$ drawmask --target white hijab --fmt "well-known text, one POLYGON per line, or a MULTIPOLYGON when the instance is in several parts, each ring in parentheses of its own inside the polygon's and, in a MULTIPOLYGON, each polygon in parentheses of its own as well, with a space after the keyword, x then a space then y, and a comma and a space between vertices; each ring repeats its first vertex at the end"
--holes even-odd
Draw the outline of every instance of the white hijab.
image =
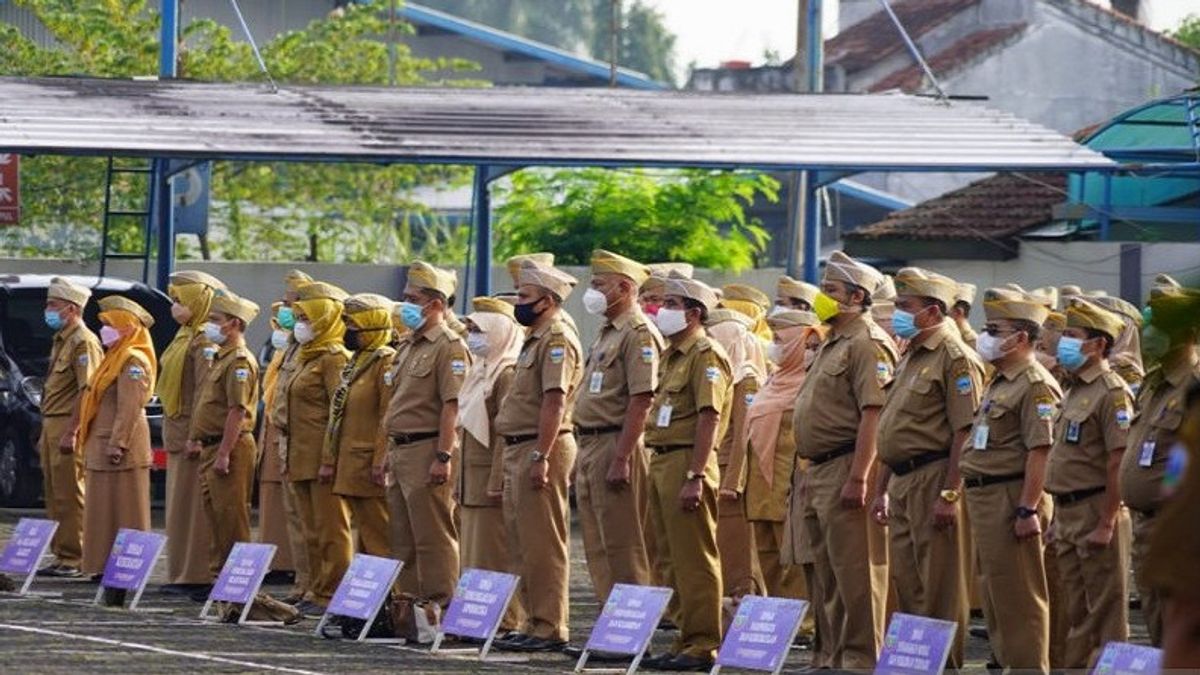
POLYGON ((476 359, 466 376, 459 394, 458 426, 485 446, 490 446, 490 418, 487 408, 487 401, 500 374, 508 367, 516 363, 523 339, 523 330, 516 322, 504 315, 492 312, 475 312, 466 317, 485 335, 489 348, 487 357, 481 358, 475 354, 476 359))

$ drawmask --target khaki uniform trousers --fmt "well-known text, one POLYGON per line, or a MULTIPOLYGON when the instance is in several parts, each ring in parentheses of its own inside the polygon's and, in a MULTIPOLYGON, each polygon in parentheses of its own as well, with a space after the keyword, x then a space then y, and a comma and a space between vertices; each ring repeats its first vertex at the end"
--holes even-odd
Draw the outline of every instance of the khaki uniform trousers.
MULTIPOLYGON (((752 529, 758 561, 762 574, 765 591, 768 596, 795 599, 809 600, 808 589, 803 566, 786 566, 781 563, 781 548, 786 528, 782 521, 750 521, 752 529)), ((815 621, 813 611, 805 612, 800 629, 799 635, 811 638, 815 632, 815 621)))
POLYGON ((348 510, 343 500, 332 492, 332 483, 322 483, 316 480, 291 481, 298 513, 303 523, 310 578, 306 595, 309 600, 321 606, 327 606, 351 561, 353 551, 348 510))
POLYGON ((429 469, 435 457, 436 437, 405 445, 398 445, 389 440, 388 459, 392 480, 387 492, 393 558, 404 562, 398 581, 400 591, 439 603, 443 608, 448 605, 458 583, 459 571, 458 533, 454 515, 453 486, 455 482, 453 474, 443 485, 429 485, 429 469))
POLYGON ((203 501, 201 484, 202 460, 200 456, 190 457, 185 450, 191 417, 182 417, 164 419, 164 443, 167 449, 165 524, 168 584, 206 584, 213 580, 210 568, 213 540, 203 501))
POLYGON ((679 634, 670 651, 674 653, 710 659, 714 658, 721 641, 722 584, 720 555, 717 544, 717 486, 719 479, 714 462, 709 462, 699 508, 691 513, 681 509, 679 495, 689 469, 693 448, 684 448, 653 456, 650 463, 650 513, 661 557, 674 562, 671 568, 672 586, 678 602, 678 620, 679 634))
MULTIPOLYGON (((1044 556, 1044 563, 1047 585, 1047 598, 1049 605, 1049 635, 1048 656, 1051 669, 1057 670, 1063 668, 1066 662, 1065 658, 1067 638, 1070 627, 1068 611, 1068 590, 1064 587, 1058 565, 1058 558, 1052 543, 1046 543, 1043 548, 1044 556)), ((1047 498, 1046 502, 1050 505, 1044 515, 1047 522, 1054 522, 1056 509, 1051 498, 1047 498)))
POLYGON ((302 597, 311 597, 314 581, 313 566, 309 561, 308 542, 312 536, 305 522, 300 516, 299 497, 292 482, 286 479, 280 484, 287 528, 289 545, 291 549, 294 568, 294 580, 292 594, 302 597))
POLYGON ((151 531, 150 500, 150 469, 145 467, 116 471, 86 470, 83 554, 81 569, 85 574, 102 574, 119 529, 124 528, 151 531))
POLYGON ((1087 668, 1093 665, 1104 645, 1109 641, 1124 642, 1129 638, 1128 615, 1128 584, 1130 545, 1127 528, 1121 526, 1120 521, 1128 519, 1128 514, 1121 509, 1111 544, 1102 550, 1089 546, 1086 540, 1100 519, 1104 499, 1103 494, 1071 504, 1055 506, 1054 537, 1053 549, 1056 556, 1060 587, 1066 592, 1064 602, 1069 626, 1065 642, 1062 668, 1087 668))
POLYGON ((721 563, 722 583, 726 596, 739 600, 744 595, 765 595, 765 584, 756 554, 756 546, 752 528, 747 518, 744 498, 729 500, 718 499, 718 514, 717 539, 721 563))
POLYGON ((948 468, 948 462, 942 461, 915 470, 903 476, 894 476, 889 480, 888 491, 890 504, 889 533, 890 544, 889 557, 891 580, 898 597, 899 611, 958 623, 947 666, 960 669, 964 662, 964 643, 969 627, 965 560, 962 554, 963 521, 958 517, 955 526, 942 529, 934 527, 933 510, 939 498, 948 468))
MULTIPOLYGON (((965 489, 966 504, 970 515, 977 562, 979 567, 983 609, 992 648, 998 663, 1006 669, 1026 669, 1049 670, 1050 617, 1042 538, 1035 537, 1022 541, 1015 538, 1013 527, 1022 487, 1021 480, 965 489)), ((1039 517, 1045 531, 1049 500, 1044 494, 1039 505, 1039 517)))
POLYGON ((380 557, 390 557, 392 552, 389 507, 386 497, 369 497, 341 496, 349 509, 353 530, 357 533, 356 550, 365 554, 380 557))
POLYGON ((200 459, 201 469, 199 478, 203 509, 211 535, 209 562, 210 579, 215 579, 236 542, 251 542, 250 515, 250 501, 256 461, 256 448, 251 434, 244 433, 239 436, 231 453, 228 475, 220 475, 214 469, 219 443, 204 448, 200 459))
POLYGON ((846 455, 808 468, 803 492, 805 540, 812 548, 814 564, 809 588, 822 603, 825 610, 816 617, 821 644, 833 663, 821 664, 840 669, 869 669, 874 668, 884 629, 887 589, 886 546, 871 538, 886 540, 886 531, 869 521, 868 509, 847 509, 841 505, 840 495, 850 470, 853 454, 846 455))
POLYGON ((578 451, 573 434, 566 433, 558 435, 549 458, 548 484, 540 489, 534 489, 528 476, 532 462, 530 456, 536 445, 536 440, 506 446, 504 454, 504 516, 509 535, 509 542, 515 552, 520 581, 519 594, 527 615, 524 626, 519 632, 541 639, 568 640, 569 526, 568 479, 578 451))
POLYGON ((48 519, 57 521, 59 525, 51 542, 50 550, 54 554, 56 563, 77 568, 81 565, 83 549, 84 487, 85 478, 84 461, 82 444, 78 443, 73 454, 62 454, 59 450, 59 441, 70 425, 70 415, 43 417, 41 436, 39 442, 43 475, 44 501, 48 519))
POLYGON ((1146 563, 1150 548, 1150 542, 1156 522, 1156 515, 1149 516, 1133 510, 1132 515, 1132 563, 1136 585, 1141 603, 1141 608, 1147 627, 1151 643, 1156 646, 1162 646, 1163 630, 1163 600, 1157 591, 1143 582, 1141 576, 1142 570, 1146 563))
MULTIPOLYGON (((461 518, 461 545, 462 567, 510 573, 518 573, 509 544, 508 532, 504 519, 503 509, 500 505, 490 506, 462 506, 459 510, 461 518)), ((500 625, 500 634, 521 629, 526 617, 519 592, 515 591, 500 625)))
POLYGON ((294 548, 303 548, 302 541, 294 545, 288 532, 288 518, 285 508, 286 479, 281 475, 281 464, 275 439, 274 427, 265 421, 264 428, 260 446, 260 459, 258 484, 259 488, 258 518, 259 526, 259 542, 275 545, 277 549, 271 563, 271 571, 295 571, 294 548))
POLYGON ((648 514, 647 491, 648 461, 644 447, 640 442, 635 446, 630 462, 630 484, 619 491, 609 487, 606 478, 620 432, 593 435, 589 434, 579 436, 579 450, 574 473, 577 513, 581 527, 587 565, 599 604, 604 605, 613 585, 617 583, 644 585, 650 583, 650 568, 645 543, 644 530, 648 514))

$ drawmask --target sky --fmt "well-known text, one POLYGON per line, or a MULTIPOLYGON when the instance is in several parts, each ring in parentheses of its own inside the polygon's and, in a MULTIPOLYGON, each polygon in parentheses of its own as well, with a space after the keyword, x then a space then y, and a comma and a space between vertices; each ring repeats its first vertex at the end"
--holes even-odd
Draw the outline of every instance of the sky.
MULTIPOLYGON (((786 59, 795 54, 798 1, 794 0, 643 0, 664 14, 667 25, 677 36, 678 69, 681 81, 686 78, 688 65, 693 62, 702 67, 711 67, 730 60, 745 60, 759 64, 768 50, 774 51, 786 59)), ((1151 28, 1162 30, 1174 28, 1188 14, 1200 14, 1200 0, 1149 0, 1151 28)), ((829 36, 836 32, 837 0, 825 0, 825 31, 829 36)))

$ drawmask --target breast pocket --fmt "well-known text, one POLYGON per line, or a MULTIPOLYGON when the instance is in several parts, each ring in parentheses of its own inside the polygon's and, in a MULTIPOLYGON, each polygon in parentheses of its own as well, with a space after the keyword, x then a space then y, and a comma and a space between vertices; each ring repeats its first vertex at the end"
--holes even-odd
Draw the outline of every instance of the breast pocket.
POLYGON ((847 354, 842 353, 832 357, 822 364, 820 369, 822 374, 830 378, 841 378, 846 371, 849 365, 849 359, 847 354))
MULTIPOLYGON (((906 399, 909 409, 918 410, 923 410, 932 405, 940 398, 940 389, 935 381, 929 378, 915 377, 906 388, 906 399)), ((893 382, 891 386, 900 386, 900 382, 893 382)))

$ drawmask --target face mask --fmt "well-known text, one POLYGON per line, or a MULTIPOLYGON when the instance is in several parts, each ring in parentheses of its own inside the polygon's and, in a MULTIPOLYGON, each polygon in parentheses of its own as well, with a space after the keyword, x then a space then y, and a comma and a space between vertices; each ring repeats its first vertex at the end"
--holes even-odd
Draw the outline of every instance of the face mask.
POLYGON ((466 339, 468 349, 474 354, 482 358, 487 356, 489 351, 489 346, 487 338, 484 333, 474 332, 469 332, 466 339))
POLYGON ((121 339, 121 335, 117 329, 107 325, 103 325, 100 330, 100 337, 102 344, 106 347, 111 346, 121 339))
POLYGON ((272 332, 271 339, 271 344, 275 350, 283 350, 288 346, 291 332, 280 329, 276 329, 272 332))
POLYGON ((295 316, 292 308, 288 306, 281 306, 277 313, 277 320, 281 327, 290 331, 294 329, 296 324, 295 316))
POLYGON ((893 332, 899 337, 905 339, 910 339, 916 336, 920 331, 915 322, 915 314, 899 309, 894 310, 891 322, 893 332))
POLYGON ((656 303, 645 303, 642 307, 644 313, 652 317, 657 315, 661 308, 661 305, 656 303))
POLYGON ((842 312, 838 301, 823 292, 818 292, 813 304, 813 310, 820 321, 827 322, 842 312))
POLYGON ((356 351, 362 348, 362 341, 360 332, 357 330, 347 330, 343 337, 344 346, 351 351, 356 351))
POLYGON ((777 364, 781 363, 784 355, 782 345, 772 342, 767 347, 766 355, 770 361, 777 364))
POLYGON ((783 312, 789 311, 791 308, 785 305, 777 304, 774 304, 767 316, 773 317, 783 312))
POLYGON ((53 330, 57 331, 61 329, 65 323, 60 313, 54 310, 46 309, 44 312, 44 320, 46 325, 53 330))
POLYGON ((172 317, 178 324, 183 325, 187 323, 191 318, 191 312, 187 307, 177 302, 172 305, 170 310, 172 317))
POLYGON ((655 322, 663 336, 670 336, 680 332, 687 327, 686 311, 684 310, 661 308, 655 316, 655 322))
POLYGON ((422 313, 422 306, 408 302, 402 302, 400 309, 400 317, 403 324, 411 330, 418 330, 425 322, 425 318, 422 313))
POLYGON ((206 338, 210 341, 216 344, 221 344, 225 341, 226 337, 222 332, 220 326, 213 322, 208 322, 204 324, 203 330, 206 338))
POLYGON ((1082 348, 1083 340, 1070 337, 1064 336, 1059 339, 1056 351, 1058 362, 1070 371, 1076 371, 1084 365, 1088 357, 1082 353, 1082 348))
POLYGON ((514 305, 514 315, 518 323, 523 326, 530 326, 534 324, 541 313, 536 311, 534 307, 539 301, 536 300, 528 303, 514 305))
POLYGON ((315 337, 311 325, 307 322, 296 322, 294 325, 294 335, 297 341, 301 344, 306 344, 312 341, 315 337))
POLYGON ((993 362, 999 360, 1007 353, 1003 348, 1004 338, 995 337, 985 332, 979 335, 977 343, 977 350, 982 359, 988 362, 993 362))
POLYGON ((608 301, 604 293, 594 288, 587 288, 582 299, 585 310, 592 315, 601 315, 608 309, 608 301))

